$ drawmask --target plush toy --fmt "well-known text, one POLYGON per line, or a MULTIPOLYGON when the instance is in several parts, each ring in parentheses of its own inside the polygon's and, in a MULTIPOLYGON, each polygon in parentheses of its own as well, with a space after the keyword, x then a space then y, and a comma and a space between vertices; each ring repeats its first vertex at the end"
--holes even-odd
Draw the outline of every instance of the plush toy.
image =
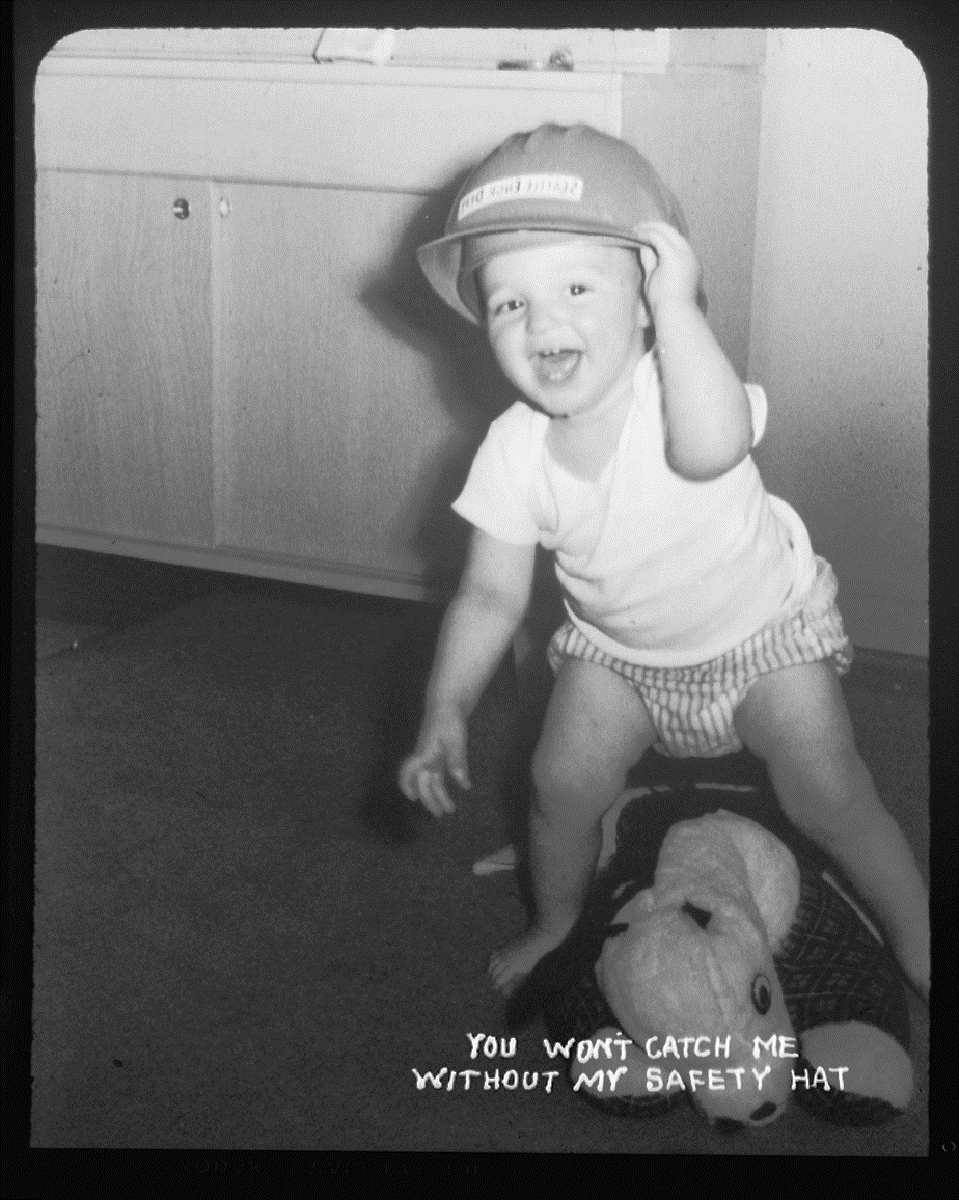
POLYGON ((574 1046, 569 1073, 575 1090, 614 1113, 642 1115, 664 1112, 685 1096, 710 1123, 725 1131, 778 1120, 793 1099, 824 1119, 841 1124, 877 1124, 906 1109, 912 1093, 908 1007, 899 972, 871 921, 829 870, 802 848, 792 849, 756 820, 728 811, 727 805, 768 813, 776 806, 764 789, 688 783, 682 787, 631 788, 607 818, 599 870, 584 914, 564 944, 541 961, 513 996, 506 1015, 514 1027, 542 1010, 550 1039, 574 1046))

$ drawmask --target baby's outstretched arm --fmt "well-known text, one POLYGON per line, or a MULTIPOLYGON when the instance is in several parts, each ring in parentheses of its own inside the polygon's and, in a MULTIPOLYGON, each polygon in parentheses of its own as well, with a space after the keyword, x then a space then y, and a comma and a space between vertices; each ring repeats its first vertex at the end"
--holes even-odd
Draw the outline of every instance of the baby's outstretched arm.
POLYGON ((637 228, 637 234, 650 244, 639 251, 646 278, 646 296, 655 329, 657 358, 663 387, 667 459, 671 467, 685 478, 707 480, 727 472, 745 457, 752 445, 750 407, 742 383, 720 347, 696 301, 701 272, 696 256, 684 237, 670 225, 652 221, 637 228))
POLYGON ((470 786, 466 754, 468 719, 524 617, 529 600, 535 557, 535 545, 513 545, 499 540, 478 529, 473 533, 468 561, 457 592, 444 617, 426 695, 424 711, 416 747, 399 769, 398 784, 408 799, 421 802, 434 816, 441 816, 454 811, 447 784, 450 777, 466 790, 470 786))

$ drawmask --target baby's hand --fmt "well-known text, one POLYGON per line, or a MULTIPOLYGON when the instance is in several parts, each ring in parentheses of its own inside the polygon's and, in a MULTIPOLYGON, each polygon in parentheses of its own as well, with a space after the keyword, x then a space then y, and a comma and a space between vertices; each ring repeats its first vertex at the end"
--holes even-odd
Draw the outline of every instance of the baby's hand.
POLYGON ((466 791, 471 787, 466 762, 467 733, 465 723, 458 717, 448 716, 441 722, 423 729, 414 752, 403 762, 398 775, 398 785, 408 800, 421 802, 435 817, 452 813, 456 810, 447 790, 447 779, 451 778, 466 791))
POLYGON ((647 222, 635 227, 635 235, 649 244, 640 248, 640 258, 646 278, 645 285, 646 298, 654 317, 657 309, 664 303, 678 301, 695 306, 701 275, 701 268, 693 250, 684 237, 672 226, 663 222, 647 222))

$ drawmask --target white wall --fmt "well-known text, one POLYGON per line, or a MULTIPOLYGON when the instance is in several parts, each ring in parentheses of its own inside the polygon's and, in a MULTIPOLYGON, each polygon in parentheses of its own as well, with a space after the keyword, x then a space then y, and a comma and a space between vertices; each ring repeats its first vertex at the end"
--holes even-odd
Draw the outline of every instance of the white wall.
POLYGON ((765 385, 771 402, 767 435, 757 454, 768 488, 794 505, 808 525, 815 548, 832 562, 840 579, 840 604, 850 637, 857 646, 918 655, 927 655, 927 136, 926 85, 920 64, 900 42, 884 33, 864 30, 770 30, 767 39, 748 378, 765 385))

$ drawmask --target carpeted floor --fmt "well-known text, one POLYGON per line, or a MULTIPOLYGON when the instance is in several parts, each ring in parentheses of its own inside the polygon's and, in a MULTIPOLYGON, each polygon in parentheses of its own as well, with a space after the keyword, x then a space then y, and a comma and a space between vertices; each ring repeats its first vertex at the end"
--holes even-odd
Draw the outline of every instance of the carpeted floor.
MULTIPOLYGON (((483 979, 488 951, 522 926, 523 910, 512 874, 477 879, 470 863, 505 840, 503 800, 516 704, 509 672, 499 673, 473 720, 473 792, 454 819, 438 823, 414 811, 391 786, 393 767, 413 736, 439 614, 426 606, 225 576, 45 547, 38 556, 36 879, 32 1145, 54 1147, 547 1151, 728 1154, 925 1155, 928 1013, 911 1002, 918 1092, 907 1115, 877 1129, 832 1129, 796 1108, 769 1128, 733 1138, 712 1133, 685 1106, 657 1121, 617 1120, 585 1104, 559 1080, 546 1091, 547 1060, 538 1026, 520 1033, 515 1059, 471 1063, 468 1033, 503 1033, 501 1003, 483 979), (416 1072, 498 1067, 541 1072, 531 1089, 418 1090, 416 1072)), ((862 751, 923 864, 928 856, 925 667, 907 660, 891 665, 863 658, 846 685, 862 751)))

